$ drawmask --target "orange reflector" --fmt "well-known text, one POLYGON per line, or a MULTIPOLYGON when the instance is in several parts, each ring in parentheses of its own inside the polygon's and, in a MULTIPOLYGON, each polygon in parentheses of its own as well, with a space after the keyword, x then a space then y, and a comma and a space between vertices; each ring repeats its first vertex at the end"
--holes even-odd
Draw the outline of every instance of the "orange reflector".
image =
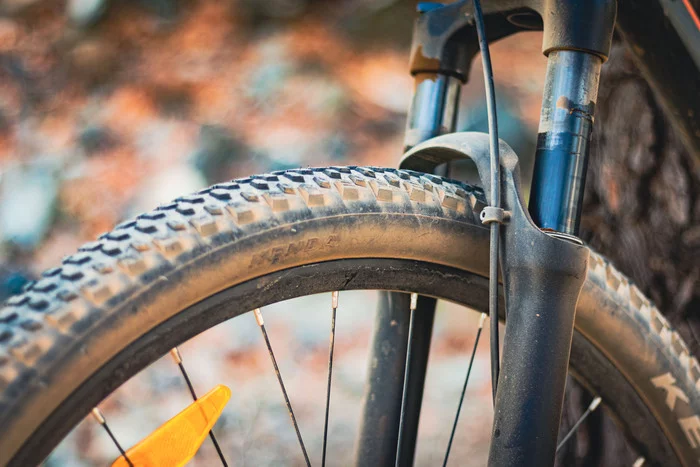
MULTIPOLYGON (((222 412, 231 395, 231 391, 228 387, 221 385, 217 386, 165 423, 136 445, 127 451, 127 456, 135 467, 155 467, 170 466, 177 467, 184 466, 196 453, 222 412)), ((112 465, 112 467, 129 467, 125 457, 121 456, 112 465)))

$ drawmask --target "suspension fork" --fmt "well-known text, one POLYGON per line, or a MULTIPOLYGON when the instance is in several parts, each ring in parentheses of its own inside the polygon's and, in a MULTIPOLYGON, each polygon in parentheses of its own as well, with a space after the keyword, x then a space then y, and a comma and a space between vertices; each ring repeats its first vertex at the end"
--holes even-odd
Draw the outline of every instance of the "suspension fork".
MULTIPOLYGON (((510 224, 502 229, 501 264, 508 319, 504 341, 501 379, 496 397, 489 465, 553 465, 566 379, 576 303, 585 278, 589 253, 577 237, 588 152, 601 64, 609 53, 616 10, 616 0, 592 0, 585 2, 553 0, 508 0, 484 4, 489 41, 515 33, 522 28, 522 18, 537 12, 544 22, 543 52, 549 57, 530 208, 531 218, 524 206, 519 190, 517 156, 502 142, 503 193, 504 207, 511 212, 510 224), (517 13, 520 21, 511 21, 508 12, 517 13)), ((401 167, 427 172, 434 171, 439 164, 461 158, 470 158, 476 162, 483 185, 488 193, 489 179, 488 140, 477 134, 451 134, 435 137, 449 128, 442 123, 454 117, 453 108, 444 106, 451 78, 468 75, 468 66, 477 49, 474 30, 470 16, 471 4, 467 0, 444 6, 431 4, 417 22, 412 53, 412 71, 418 79, 407 131, 407 147, 415 146, 405 156, 401 167)), ((382 358, 377 343, 391 344, 392 348, 405 348, 406 336, 382 341, 381 325, 376 334, 372 358, 382 358)), ((358 463, 390 465, 394 457, 369 457, 359 448, 358 463)), ((366 404, 361 441, 369 436, 367 420, 382 420, 369 417, 366 404)), ((401 392, 398 377, 391 388, 398 401, 401 392)), ((382 421, 399 422, 395 403, 393 413, 382 421)), ((412 459, 412 445, 410 458, 399 454, 400 465, 408 465, 412 459)), ((380 310, 379 321, 386 323, 391 314, 380 310)), ((395 443, 398 427, 386 440, 395 443)), ((422 379, 415 384, 422 395, 422 379)), ((382 388, 370 385, 370 394, 382 388)))
POLYGON ((602 60, 599 54, 562 48, 549 52, 529 210, 534 226, 513 215, 513 223, 505 228, 501 258, 508 315, 504 344, 500 379, 495 404, 494 422, 489 457, 489 466, 515 465, 526 466, 553 465, 555 456, 574 324, 576 303, 585 278, 588 254, 575 247, 583 244, 577 237, 578 233, 590 142, 602 60), (545 232, 549 238, 537 234, 545 232))
POLYGON ((563 3, 544 14, 544 35, 543 48, 548 60, 529 210, 534 226, 514 216, 514 223, 504 229, 501 257, 508 314, 501 372, 507 376, 499 381, 488 465, 530 466, 554 464, 574 323, 576 303, 585 278, 589 252, 576 248, 583 245, 578 236, 589 149, 602 62, 608 58, 616 11, 616 1, 594 0, 590 2, 563 3), (535 234, 535 225, 550 238, 535 234), (522 250, 528 247, 522 240, 529 237, 531 250, 522 250))

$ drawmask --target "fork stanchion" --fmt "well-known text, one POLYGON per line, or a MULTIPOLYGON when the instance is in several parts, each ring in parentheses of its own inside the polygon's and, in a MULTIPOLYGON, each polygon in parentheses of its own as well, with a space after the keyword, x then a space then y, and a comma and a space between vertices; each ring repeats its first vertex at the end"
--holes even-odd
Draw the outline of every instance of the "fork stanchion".
POLYGON ((590 143, 602 61, 599 56, 580 51, 560 50, 549 53, 548 63, 539 129, 529 210, 535 222, 539 227, 578 236, 590 143))

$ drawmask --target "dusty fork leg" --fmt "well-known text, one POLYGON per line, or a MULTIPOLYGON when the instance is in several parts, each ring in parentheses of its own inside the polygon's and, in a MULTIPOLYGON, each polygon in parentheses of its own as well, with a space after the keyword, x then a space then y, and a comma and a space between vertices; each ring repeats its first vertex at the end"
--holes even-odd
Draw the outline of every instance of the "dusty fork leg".
MULTIPOLYGON (((576 242, 543 232, 533 224, 524 207, 517 180, 517 157, 511 148, 501 141, 504 207, 510 214, 508 223, 502 230, 501 255, 505 302, 508 308, 501 372, 504 376, 499 383, 496 399, 493 434, 488 465, 509 466, 551 465, 554 459, 572 336, 576 302, 586 276, 589 252, 586 247, 576 242)), ((477 133, 457 133, 436 138, 415 147, 406 155, 403 164, 415 170, 428 170, 443 160, 470 158, 476 163, 482 182, 487 188, 489 170, 488 135, 477 133)))
MULTIPOLYGON (((356 465, 395 465, 400 420, 408 339, 410 294, 383 292, 380 296, 379 310, 377 315, 368 365, 369 371, 359 437, 356 449, 356 465)), ((412 465, 431 337, 436 300, 429 297, 419 296, 414 321, 415 332, 413 338, 409 373, 410 377, 406 385, 406 409, 400 465, 412 465)))

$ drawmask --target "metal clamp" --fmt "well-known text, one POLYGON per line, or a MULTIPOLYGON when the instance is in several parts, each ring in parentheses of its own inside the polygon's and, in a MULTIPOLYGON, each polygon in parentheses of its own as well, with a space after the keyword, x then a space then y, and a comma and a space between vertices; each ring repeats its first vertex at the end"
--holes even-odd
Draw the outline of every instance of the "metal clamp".
POLYGON ((510 221, 511 213, 501 208, 491 206, 487 206, 483 208, 480 214, 480 219, 482 224, 487 225, 494 222, 504 225, 510 221))

